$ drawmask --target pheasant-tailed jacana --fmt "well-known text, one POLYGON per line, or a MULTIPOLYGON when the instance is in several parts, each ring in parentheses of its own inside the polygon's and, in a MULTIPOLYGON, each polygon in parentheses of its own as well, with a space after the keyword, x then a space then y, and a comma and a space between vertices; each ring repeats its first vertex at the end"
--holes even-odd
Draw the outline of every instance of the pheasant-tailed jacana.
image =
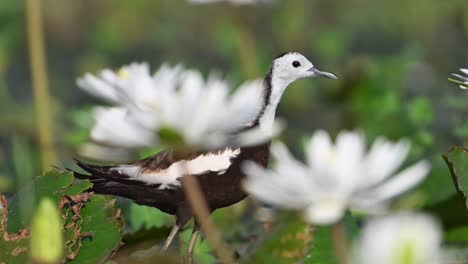
MULTIPOLYGON (((232 205, 244 199, 246 195, 242 189, 241 184, 244 174, 241 169, 241 164, 247 160, 251 160, 263 166, 268 164, 270 142, 266 142, 256 146, 240 147, 230 147, 209 151, 192 153, 181 156, 175 154, 173 150, 165 150, 147 158, 133 163, 108 166, 96 166, 77 161, 77 165, 91 174, 85 175, 75 172, 75 177, 82 179, 89 179, 93 184, 92 191, 98 194, 110 194, 132 199, 138 204, 155 207, 164 212, 176 216, 176 223, 165 243, 161 253, 166 251, 180 228, 184 226, 193 216, 182 189, 179 169, 182 165, 192 175, 196 176, 207 203, 211 211, 232 205)), ((314 67, 312 63, 301 54, 294 52, 289 52, 276 57, 273 61, 263 83, 264 89, 262 105, 254 121, 247 125, 247 129, 259 126, 271 132, 274 122, 276 109, 283 93, 288 85, 299 79, 307 77, 322 77, 337 79, 334 74, 321 71, 314 67)), ((190 257, 198 234, 198 227, 195 223, 187 252, 190 257)))

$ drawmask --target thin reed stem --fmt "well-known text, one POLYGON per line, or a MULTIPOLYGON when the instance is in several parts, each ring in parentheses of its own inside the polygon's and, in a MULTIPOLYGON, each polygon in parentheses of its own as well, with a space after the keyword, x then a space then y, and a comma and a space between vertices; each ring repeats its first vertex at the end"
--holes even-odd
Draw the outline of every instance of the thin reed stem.
POLYGON ((253 36, 249 28, 246 24, 244 16, 242 11, 240 7, 236 7, 234 11, 234 23, 235 23, 238 35, 236 39, 237 49, 238 54, 241 66, 244 72, 246 78, 250 79, 253 78, 257 78, 260 74, 258 65, 257 60, 255 45, 253 36))
POLYGON ((348 264, 348 244, 346 232, 346 228, 342 220, 339 221, 332 226, 332 233, 334 245, 335 253, 336 256, 339 264, 348 264))
POLYGON ((28 38, 30 61, 34 99, 36 114, 37 130, 40 147, 42 171, 56 162, 57 158, 53 142, 53 134, 51 112, 49 108, 51 104, 48 89, 48 83, 45 53, 43 31, 41 8, 41 0, 26 0, 26 18, 27 22, 26 26, 28 38))
POLYGON ((190 175, 185 175, 182 179, 182 185, 186 196, 193 213, 197 221, 205 235, 207 240, 215 251, 216 254, 220 259, 222 263, 233 263, 237 262, 233 259, 233 254, 228 248, 223 240, 220 232, 213 220, 210 216, 210 212, 200 188, 198 181, 194 176, 190 175))

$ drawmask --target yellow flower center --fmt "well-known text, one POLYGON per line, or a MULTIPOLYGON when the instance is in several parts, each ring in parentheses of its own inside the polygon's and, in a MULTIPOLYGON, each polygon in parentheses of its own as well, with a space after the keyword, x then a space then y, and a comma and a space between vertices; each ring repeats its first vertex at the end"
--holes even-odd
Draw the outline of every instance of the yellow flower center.
POLYGON ((124 68, 120 68, 117 72, 117 75, 123 79, 127 79, 129 75, 129 74, 128 70, 124 68))
POLYGON ((404 240, 400 242, 394 255, 394 262, 392 263, 401 264, 414 264, 421 263, 417 253, 416 245, 415 247, 414 243, 416 242, 409 240, 404 240))
POLYGON ((332 150, 331 148, 328 154, 328 157, 329 161, 335 161, 337 156, 336 148, 332 148, 332 150))

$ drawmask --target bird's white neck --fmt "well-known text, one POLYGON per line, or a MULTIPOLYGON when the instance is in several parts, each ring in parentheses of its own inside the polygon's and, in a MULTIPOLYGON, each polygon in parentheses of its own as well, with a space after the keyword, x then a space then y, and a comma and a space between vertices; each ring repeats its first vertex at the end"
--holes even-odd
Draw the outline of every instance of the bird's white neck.
POLYGON ((267 131, 272 131, 273 129, 274 122, 276 110, 280 100, 286 88, 292 81, 285 79, 277 77, 270 72, 267 76, 264 83, 265 94, 266 96, 265 100, 266 100, 263 112, 261 114, 259 117, 259 125, 262 130, 267 131))

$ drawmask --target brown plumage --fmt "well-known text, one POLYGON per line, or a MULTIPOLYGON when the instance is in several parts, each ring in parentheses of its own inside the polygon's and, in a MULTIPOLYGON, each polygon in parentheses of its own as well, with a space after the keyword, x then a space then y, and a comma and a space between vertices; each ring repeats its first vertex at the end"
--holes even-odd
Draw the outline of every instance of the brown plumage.
MULTIPOLYGON (((86 175, 76 172, 74 173, 76 178, 89 180, 93 183, 93 187, 89 190, 99 194, 107 194, 116 195, 134 200, 138 204, 155 207, 164 212, 176 216, 176 224, 182 227, 193 217, 181 187, 159 189, 159 184, 148 184, 144 182, 136 180, 113 169, 116 166, 100 166, 92 165, 76 160, 76 164, 91 175, 86 175)), ((219 172, 208 171, 204 173, 195 175, 199 181, 201 189, 209 206, 212 211, 237 203, 246 197, 241 187, 241 182, 245 175, 240 168, 243 161, 250 160, 254 161, 261 165, 266 166, 268 162, 269 152, 269 142, 258 146, 241 148, 239 155, 231 160, 231 164, 227 170, 221 173, 219 172)), ((165 150, 145 159, 136 162, 132 164, 141 166, 142 171, 148 170, 151 171, 164 170, 172 164, 179 161, 193 159, 202 153, 192 153, 181 157, 177 157, 172 150, 165 150)))

